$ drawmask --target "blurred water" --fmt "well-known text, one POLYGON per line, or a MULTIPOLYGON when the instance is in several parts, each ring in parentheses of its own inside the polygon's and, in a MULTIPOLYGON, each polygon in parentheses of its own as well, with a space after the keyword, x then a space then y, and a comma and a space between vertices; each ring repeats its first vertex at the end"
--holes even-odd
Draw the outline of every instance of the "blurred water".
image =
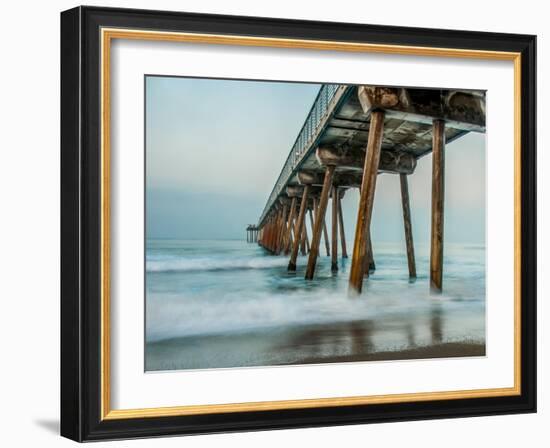
POLYGON ((146 255, 146 370, 229 367, 299 363, 310 358, 326 358, 434 345, 449 342, 485 343, 485 246, 446 244, 444 263, 444 294, 431 295, 429 289, 429 264, 428 247, 416 246, 417 281, 409 282, 405 248, 396 244, 378 244, 374 246, 376 271, 365 283, 361 297, 350 298, 347 293, 349 260, 341 259, 339 273, 331 274, 330 259, 324 255, 319 258, 315 281, 304 281, 305 257, 299 257, 297 274, 287 273, 288 257, 271 255, 255 244, 234 240, 216 241, 148 240, 146 255))

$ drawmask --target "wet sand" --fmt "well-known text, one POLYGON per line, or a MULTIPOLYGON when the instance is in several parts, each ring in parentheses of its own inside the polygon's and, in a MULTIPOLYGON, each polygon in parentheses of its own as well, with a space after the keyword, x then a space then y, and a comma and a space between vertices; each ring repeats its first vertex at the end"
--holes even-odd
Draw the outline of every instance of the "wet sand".
POLYGON ((154 342, 149 342, 146 346, 146 371, 268 366, 376 361, 403 360, 481 356, 485 356, 485 345, 483 341, 464 339, 445 339, 440 328, 432 322, 426 326, 421 323, 403 325, 398 321, 387 321, 382 323, 369 321, 357 321, 317 325, 282 327, 266 330, 237 333, 181 337, 154 342), (428 332, 422 332, 421 328, 427 328, 428 332))
POLYGON ((349 362, 376 361, 405 360, 442 358, 461 357, 470 357, 485 356, 485 344, 473 342, 449 342, 436 345, 381 352, 334 357, 329 359, 323 358, 313 358, 303 360, 302 364, 336 363, 349 362))

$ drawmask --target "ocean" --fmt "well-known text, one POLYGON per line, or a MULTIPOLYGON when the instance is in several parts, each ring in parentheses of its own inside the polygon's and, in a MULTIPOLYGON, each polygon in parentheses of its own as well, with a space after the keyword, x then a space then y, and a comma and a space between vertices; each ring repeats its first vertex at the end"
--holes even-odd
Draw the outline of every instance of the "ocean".
POLYGON ((465 356, 483 356, 485 352, 485 246, 445 243, 443 293, 431 294, 429 286, 429 246, 416 244, 417 280, 409 281, 405 244, 378 243, 373 246, 376 270, 365 282, 361 296, 352 298, 347 294, 350 259, 339 259, 339 273, 333 274, 322 243, 315 280, 303 280, 307 256, 299 256, 295 275, 287 272, 288 256, 272 256, 257 244, 239 240, 185 240, 151 239, 146 241, 146 316, 145 371, 286 365, 294 364, 465 356))

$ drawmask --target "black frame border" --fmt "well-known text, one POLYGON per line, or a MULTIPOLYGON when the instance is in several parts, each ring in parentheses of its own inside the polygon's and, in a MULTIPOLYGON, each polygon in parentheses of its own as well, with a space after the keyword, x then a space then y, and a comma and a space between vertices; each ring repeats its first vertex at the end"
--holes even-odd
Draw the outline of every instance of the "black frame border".
POLYGON ((81 6, 61 13, 61 421, 61 435, 77 441, 82 441, 306 427, 536 412, 536 219, 536 36, 526 35, 309 21, 81 6), (100 31, 102 27, 316 40, 513 52, 521 54, 521 395, 496 397, 331 407, 112 420, 101 420, 101 283, 100 123, 101 86, 100 31))

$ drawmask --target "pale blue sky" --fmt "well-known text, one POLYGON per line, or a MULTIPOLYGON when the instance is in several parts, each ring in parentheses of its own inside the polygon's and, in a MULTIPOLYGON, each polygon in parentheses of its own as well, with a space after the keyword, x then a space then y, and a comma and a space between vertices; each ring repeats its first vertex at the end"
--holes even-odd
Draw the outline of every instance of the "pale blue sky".
MULTIPOLYGON (((278 175, 311 106, 320 86, 313 84, 158 77, 146 77, 146 218, 148 238, 179 238, 194 239, 243 238, 245 225, 257 221, 278 175)), ((471 133, 446 146, 446 192, 445 241, 482 244, 485 240, 485 135, 471 133)), ((373 240, 398 242, 404 240, 398 176, 385 174, 378 177, 373 220, 373 240)), ((431 155, 419 160, 417 170, 409 178, 414 237, 420 244, 429 240, 431 177, 431 155)), ((353 238, 358 196, 357 191, 349 191, 343 201, 347 239, 353 238)))

